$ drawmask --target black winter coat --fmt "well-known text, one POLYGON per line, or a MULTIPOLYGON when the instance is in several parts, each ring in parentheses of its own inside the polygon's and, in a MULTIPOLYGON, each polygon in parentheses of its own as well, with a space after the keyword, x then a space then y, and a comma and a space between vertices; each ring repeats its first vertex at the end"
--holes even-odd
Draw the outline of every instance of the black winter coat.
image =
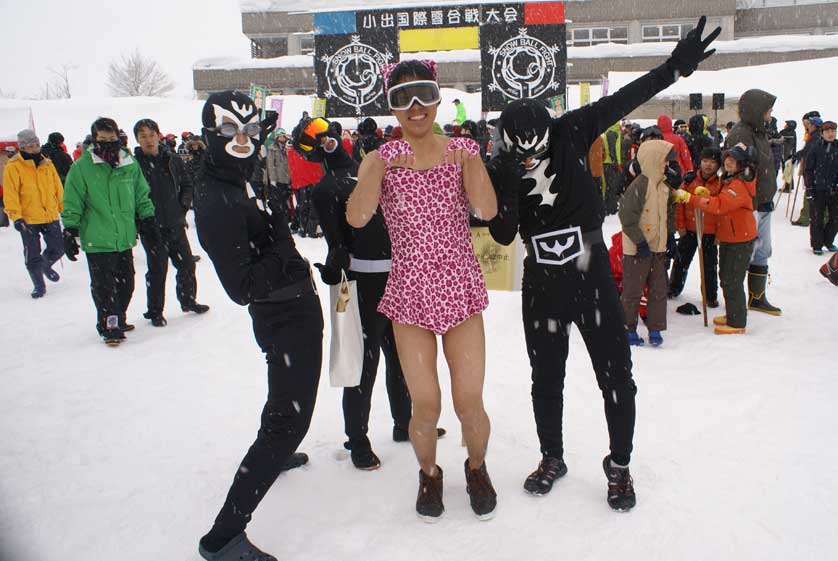
POLYGON ((813 179, 813 185, 807 184, 807 191, 834 193, 838 194, 838 141, 827 142, 821 138, 815 142, 805 160, 805 174, 813 179))
POLYGON ((60 145, 56 145, 49 143, 42 146, 41 151, 42 155, 50 159, 55 167, 58 174, 63 184, 70 169, 73 163, 72 157, 65 152, 60 145))
POLYGON ((192 177, 179 157, 161 146, 156 157, 144 154, 139 147, 135 148, 135 156, 150 187, 150 196, 155 208, 155 217, 160 228, 169 229, 184 227, 186 210, 192 206, 194 187, 192 177))
POLYGON ((797 142, 796 126, 787 126, 779 132, 784 141, 783 150, 783 160, 785 161, 794 157, 796 152, 797 142))
POLYGON ((303 285, 311 279, 308 265, 296 248, 282 213, 271 213, 264 203, 247 190, 244 171, 217 169, 205 162, 196 185, 195 211, 197 232, 200 243, 212 261, 222 285, 230 298, 240 306, 270 301, 277 292, 303 285))

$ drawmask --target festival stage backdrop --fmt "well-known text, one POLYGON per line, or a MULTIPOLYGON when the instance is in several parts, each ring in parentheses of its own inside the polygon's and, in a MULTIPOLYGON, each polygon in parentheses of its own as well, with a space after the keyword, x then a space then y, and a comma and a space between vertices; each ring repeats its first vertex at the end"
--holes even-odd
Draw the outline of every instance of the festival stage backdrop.
POLYGON ((383 115, 388 113, 381 68, 400 59, 400 53, 408 53, 473 49, 481 49, 481 78, 483 111, 501 110, 510 101, 522 98, 549 98, 564 94, 566 85, 566 62, 564 2, 531 2, 481 5, 450 5, 428 8, 407 8, 319 13, 315 13, 315 68, 318 96, 327 100, 327 117, 352 117, 383 115))

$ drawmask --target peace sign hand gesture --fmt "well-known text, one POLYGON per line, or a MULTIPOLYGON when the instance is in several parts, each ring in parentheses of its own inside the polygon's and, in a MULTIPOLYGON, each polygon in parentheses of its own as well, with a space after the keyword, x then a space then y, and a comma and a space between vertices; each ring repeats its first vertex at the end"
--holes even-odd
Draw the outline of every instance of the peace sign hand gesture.
POLYGON ((716 39, 721 32, 721 27, 718 27, 709 34, 706 39, 702 40, 702 37, 706 23, 706 16, 701 16, 696 27, 689 32, 686 37, 680 40, 673 51, 668 62, 671 68, 682 76, 687 77, 691 75, 698 67, 700 63, 711 56, 715 53, 715 49, 706 51, 707 47, 716 39))

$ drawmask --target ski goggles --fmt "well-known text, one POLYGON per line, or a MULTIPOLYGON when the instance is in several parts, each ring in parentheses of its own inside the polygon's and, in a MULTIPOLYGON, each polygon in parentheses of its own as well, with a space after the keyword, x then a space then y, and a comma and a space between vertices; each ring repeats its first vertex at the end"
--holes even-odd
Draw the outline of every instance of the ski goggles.
POLYGON ((218 127, 211 129, 217 132, 221 135, 227 138, 235 138, 240 133, 252 138, 257 138, 261 133, 261 125, 258 123, 250 123, 240 128, 235 124, 230 122, 224 122, 218 127))
POLYGON ((310 120, 304 128, 299 137, 299 147, 305 151, 310 151, 320 144, 320 138, 329 132, 330 122, 325 119, 319 117, 310 120))
POLYGON ((441 102, 441 96, 438 84, 435 81, 424 80, 402 83, 390 88, 387 95, 390 110, 408 110, 415 102, 427 107, 435 105, 441 102))

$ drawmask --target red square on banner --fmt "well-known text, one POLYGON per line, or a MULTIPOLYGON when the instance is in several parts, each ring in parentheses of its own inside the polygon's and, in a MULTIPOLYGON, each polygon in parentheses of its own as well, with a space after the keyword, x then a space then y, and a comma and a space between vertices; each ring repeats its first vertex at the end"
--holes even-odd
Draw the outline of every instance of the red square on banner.
POLYGON ((565 23, 565 7, 564 2, 545 2, 541 3, 525 3, 525 25, 554 24, 561 24, 565 23))

